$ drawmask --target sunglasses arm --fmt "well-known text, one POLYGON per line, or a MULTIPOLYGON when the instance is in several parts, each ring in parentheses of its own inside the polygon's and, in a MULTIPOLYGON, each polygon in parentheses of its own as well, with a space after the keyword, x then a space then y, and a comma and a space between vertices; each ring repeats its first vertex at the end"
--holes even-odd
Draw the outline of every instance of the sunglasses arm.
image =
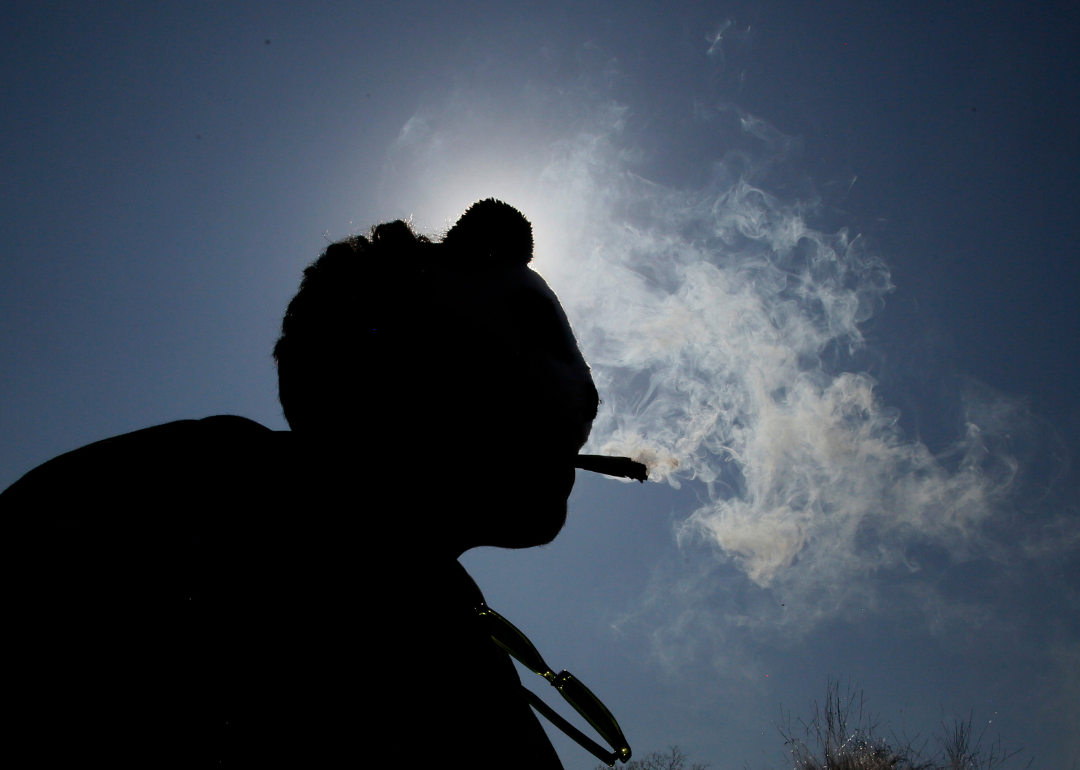
POLYGON ((615 762, 620 756, 615 752, 609 752, 582 732, 552 709, 534 693, 523 685, 520 692, 529 704, 570 738, 609 767, 614 767, 615 762))

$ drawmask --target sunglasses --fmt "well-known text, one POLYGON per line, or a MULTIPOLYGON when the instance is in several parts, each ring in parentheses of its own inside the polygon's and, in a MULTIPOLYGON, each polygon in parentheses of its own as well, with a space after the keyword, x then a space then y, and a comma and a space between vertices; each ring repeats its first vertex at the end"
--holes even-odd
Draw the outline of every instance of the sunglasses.
POLYGON ((613 767, 616 760, 626 762, 632 757, 632 752, 615 718, 599 699, 582 683, 567 671, 554 673, 531 642, 520 630, 498 613, 482 603, 476 608, 477 614, 487 622, 487 629, 495 643, 530 670, 546 679, 579 714, 595 729, 615 751, 608 751, 576 728, 553 710, 529 689, 522 687, 522 694, 530 705, 576 742, 607 765, 613 767))

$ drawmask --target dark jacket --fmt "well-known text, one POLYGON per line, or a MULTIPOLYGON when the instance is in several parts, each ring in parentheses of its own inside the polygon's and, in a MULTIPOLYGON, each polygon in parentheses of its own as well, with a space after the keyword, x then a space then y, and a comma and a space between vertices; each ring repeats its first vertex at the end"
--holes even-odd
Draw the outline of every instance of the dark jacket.
POLYGON ((4 556, 10 576, 6 636, 9 640, 8 735, 42 766, 71 766, 101 759, 112 766, 195 767, 405 766, 445 760, 476 767, 560 768, 559 760, 535 716, 519 694, 520 681, 510 658, 492 643, 473 610, 484 598, 458 561, 421 559, 410 553, 410 522, 374 480, 340 482, 353 477, 286 432, 275 432, 242 417, 221 416, 175 422, 101 441, 56 458, 33 470, 0 495, 4 556))

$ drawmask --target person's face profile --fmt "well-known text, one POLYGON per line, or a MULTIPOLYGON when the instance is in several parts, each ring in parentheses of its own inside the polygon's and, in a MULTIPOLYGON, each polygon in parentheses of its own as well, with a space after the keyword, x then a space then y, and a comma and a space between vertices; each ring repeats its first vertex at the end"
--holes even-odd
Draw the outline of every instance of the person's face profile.
POLYGON ((477 333, 479 367, 487 371, 476 379, 494 384, 478 389, 478 400, 464 411, 485 416, 472 422, 473 439, 480 444, 485 473, 473 498, 482 544, 516 549, 549 543, 565 525, 567 500, 575 482, 574 459, 587 439, 599 403, 595 388, 558 299, 539 275, 523 265, 490 277, 485 283, 474 281, 455 293, 452 280, 447 289, 465 302, 459 313, 477 333))

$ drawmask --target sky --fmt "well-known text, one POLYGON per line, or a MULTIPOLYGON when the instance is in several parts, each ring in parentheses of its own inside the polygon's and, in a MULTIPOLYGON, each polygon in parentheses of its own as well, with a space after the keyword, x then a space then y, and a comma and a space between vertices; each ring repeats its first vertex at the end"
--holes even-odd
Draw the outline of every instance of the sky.
MULTIPOLYGON (((638 754, 676 745, 714 768, 783 766, 777 725, 809 713, 833 676, 853 685, 894 732, 925 738, 960 717, 1047 769, 1080 762, 1080 512, 1078 505, 1080 295, 1077 11, 1066 3, 790 2, 6 3, 0 17, 0 489, 46 459, 96 440, 171 420, 231 412, 284 430, 270 352, 302 269, 331 241, 397 217, 437 236, 474 200, 495 195, 518 207, 535 223, 536 267, 562 298, 605 401, 589 448, 649 459, 652 479, 644 486, 579 474, 566 529, 551 546, 525 551, 474 550, 462 559, 490 602, 530 636, 553 667, 572 670, 611 707, 638 754)), ((556 732, 552 737, 567 769, 593 767, 592 758, 556 732)), ((452 699, 454 684, 432 671, 432 687, 452 699)), ((394 547, 410 551, 406 527, 394 547)))

